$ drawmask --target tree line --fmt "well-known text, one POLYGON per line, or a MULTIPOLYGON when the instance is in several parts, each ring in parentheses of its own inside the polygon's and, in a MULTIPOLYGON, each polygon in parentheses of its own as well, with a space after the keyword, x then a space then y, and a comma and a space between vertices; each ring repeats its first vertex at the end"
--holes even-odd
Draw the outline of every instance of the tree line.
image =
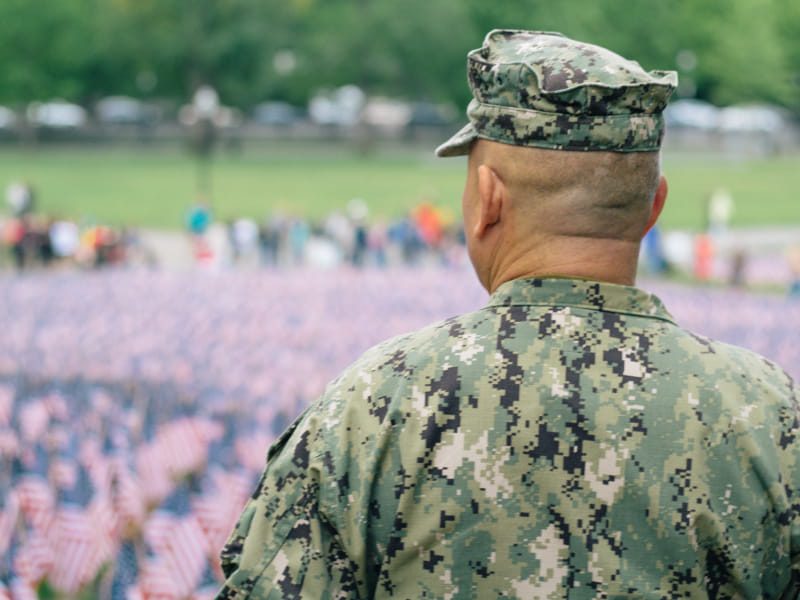
POLYGON ((470 94, 465 82, 465 52, 479 45, 488 29, 500 27, 560 31, 572 37, 599 44, 638 60, 645 68, 678 69, 682 82, 679 94, 723 104, 770 101, 800 112, 800 2, 793 0, 576 0, 565 2, 530 0, 198 0, 2 0, 0 12, 0 103, 15 106, 56 97, 87 104, 110 94, 184 102, 202 82, 215 86, 224 103, 246 109, 263 100, 283 100, 302 106, 316 90, 354 83, 372 94, 384 94, 414 100, 446 101, 463 106, 470 94))

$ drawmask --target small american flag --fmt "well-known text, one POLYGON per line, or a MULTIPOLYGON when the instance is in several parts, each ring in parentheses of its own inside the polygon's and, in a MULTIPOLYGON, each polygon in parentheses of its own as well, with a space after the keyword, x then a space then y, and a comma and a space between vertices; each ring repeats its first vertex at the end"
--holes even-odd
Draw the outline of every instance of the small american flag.
POLYGON ((49 527, 54 512, 55 500, 52 489, 47 481, 37 475, 29 475, 21 478, 15 489, 19 502, 20 508, 34 530, 43 531, 49 527))
POLYGON ((114 509, 110 496, 105 493, 96 493, 88 506, 87 514, 94 530, 94 560, 102 564, 112 559, 119 545, 119 533, 120 521, 114 509))
POLYGON ((144 495, 136 477, 128 467, 127 462, 122 458, 118 458, 113 462, 114 475, 111 488, 111 501, 118 520, 119 531, 124 535, 140 528, 144 520, 146 512, 146 504, 144 495))
POLYGON ((34 443, 38 441, 47 430, 50 419, 50 414, 45 401, 41 399, 24 404, 19 414, 19 424, 22 437, 27 443, 34 443))
POLYGON ((128 600, 178 600, 181 596, 173 574, 163 560, 152 559, 144 563, 141 571, 139 584, 128 591, 128 600))
POLYGON ((171 528, 166 547, 162 553, 164 562, 171 571, 178 591, 181 596, 187 596, 198 586, 204 573, 207 559, 207 544, 198 520, 194 515, 189 515, 176 521, 171 528))
POLYGON ((95 525, 87 511, 77 506, 62 506, 57 514, 50 532, 51 545, 53 552, 53 562, 48 578, 53 587, 68 594, 75 594, 86 584, 94 579, 103 563, 111 555, 110 548, 103 548, 99 543, 95 525))
POLYGON ((252 492, 253 484, 252 478, 245 474, 227 473, 216 469, 212 474, 212 480, 215 484, 215 490, 196 498, 193 503, 193 510, 196 515, 212 555, 212 561, 216 563, 216 557, 234 526, 247 500, 252 492))
POLYGON ((8 552, 18 521, 20 510, 19 502, 16 491, 12 490, 6 494, 4 505, 0 512, 0 556, 4 555, 8 552))
POLYGON ((141 446, 136 452, 136 463, 139 482, 144 499, 150 505, 157 505, 175 488, 159 444, 149 443, 141 446))
POLYGON ((20 546, 14 558, 14 569, 18 577, 28 584, 33 585, 43 580, 53 565, 54 559, 49 542, 44 534, 33 531, 20 546))
POLYGON ((15 392, 13 387, 9 385, 4 385, 0 384, 0 426, 8 426, 10 425, 13 412, 15 392))

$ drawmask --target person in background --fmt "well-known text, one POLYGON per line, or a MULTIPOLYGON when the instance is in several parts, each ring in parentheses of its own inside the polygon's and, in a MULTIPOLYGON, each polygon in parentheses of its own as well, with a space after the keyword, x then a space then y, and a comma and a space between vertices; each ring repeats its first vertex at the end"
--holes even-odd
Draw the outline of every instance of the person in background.
POLYGON ((748 258, 747 252, 742 246, 734 249, 731 259, 730 284, 732 287, 743 288, 747 286, 747 279, 746 274, 748 258))
POLYGON ((708 198, 707 207, 707 230, 712 236, 721 237, 725 235, 728 231, 730 221, 734 211, 734 204, 732 195, 725 188, 716 188, 708 198))
POLYGON ((658 226, 654 225, 646 235, 643 241, 643 251, 648 272, 654 275, 662 275, 666 274, 670 271, 670 267, 665 255, 663 245, 661 232, 658 226))
POLYGON ((35 191, 30 183, 23 181, 17 181, 9 184, 6 190, 6 200, 12 216, 19 218, 32 213, 35 209, 35 191))
POLYGON ((789 263, 790 277, 789 296, 800 298, 800 246, 794 246, 789 249, 787 258, 789 263))
POLYGON ((4 243, 8 246, 14 266, 17 271, 22 271, 25 267, 25 248, 24 243, 28 226, 28 219, 24 217, 15 217, 6 222, 3 233, 4 243))

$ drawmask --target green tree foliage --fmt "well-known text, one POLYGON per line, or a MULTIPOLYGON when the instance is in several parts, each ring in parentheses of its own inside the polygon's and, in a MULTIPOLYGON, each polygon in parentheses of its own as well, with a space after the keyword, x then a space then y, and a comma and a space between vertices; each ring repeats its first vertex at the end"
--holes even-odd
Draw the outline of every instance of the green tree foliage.
POLYGON ((794 0, 574 0, 570 2, 458 0, 136 0, 2 0, 0 10, 0 102, 16 104, 56 97, 88 103, 101 96, 120 93, 185 101, 200 82, 217 86, 224 102, 246 108, 264 99, 284 99, 301 105, 317 90, 355 82, 371 93, 449 101, 462 105, 469 96, 464 77, 465 52, 479 45, 485 32, 496 27, 554 30, 606 46, 626 56, 637 58, 646 68, 678 69, 684 82, 679 92, 723 104, 750 101, 775 102, 800 111, 800 3, 794 0))
POLYGON ((444 99, 456 96, 464 85, 464 55, 479 35, 471 28, 469 15, 460 0, 405 0, 401 2, 388 2, 384 0, 319 0, 310 4, 307 12, 314 15, 305 31, 308 37, 292 39, 292 45, 302 58, 300 77, 306 86, 332 86, 355 83, 371 91, 411 98, 426 97, 444 99))
POLYGON ((60 96, 80 99, 91 85, 91 39, 95 31, 80 22, 91 9, 92 0, 51 0, 46 4, 24 0, 3 0, 0 4, 0 64, 4 65, 0 71, 0 94, 5 102, 16 104, 47 97, 60 96))

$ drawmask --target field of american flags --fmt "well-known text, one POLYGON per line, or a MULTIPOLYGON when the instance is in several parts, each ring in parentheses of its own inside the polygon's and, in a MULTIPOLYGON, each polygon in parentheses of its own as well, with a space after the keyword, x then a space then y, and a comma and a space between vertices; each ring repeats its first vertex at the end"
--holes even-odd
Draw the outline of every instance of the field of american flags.
MULTIPOLYGON (((487 298, 466 266, 448 269, 245 271, 216 273, 119 271, 115 272, 8 275, 0 277, 0 491, 0 598, 62 597, 138 599, 153 598, 211 598, 219 585, 218 551, 258 479, 269 443, 344 366, 377 341, 451 315, 480 307, 487 298)), ((800 300, 645 281, 642 286, 659 294, 680 323, 700 333, 751 348, 775 360, 796 377, 800 377, 800 300)))

